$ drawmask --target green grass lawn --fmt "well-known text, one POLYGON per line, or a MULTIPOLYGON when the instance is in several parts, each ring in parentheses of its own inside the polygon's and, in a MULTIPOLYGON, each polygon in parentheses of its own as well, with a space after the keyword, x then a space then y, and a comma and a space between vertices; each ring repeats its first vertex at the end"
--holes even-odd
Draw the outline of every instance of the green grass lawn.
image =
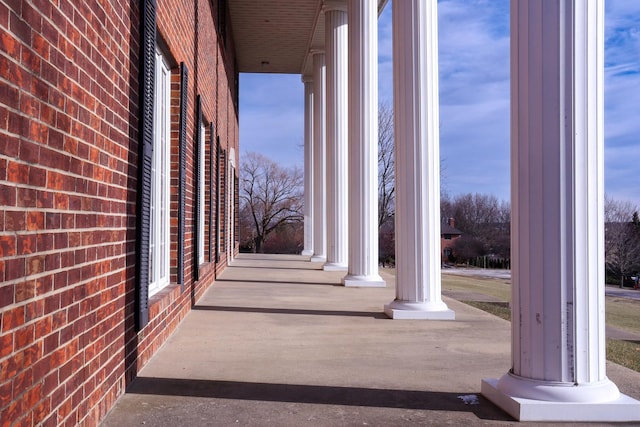
MULTIPOLYGON (((475 277, 459 276, 446 273, 442 275, 442 291, 468 291, 490 296, 503 302, 510 302, 511 290, 510 281, 505 280, 475 277)), ((614 297, 605 297, 606 309, 606 324, 616 328, 640 334, 640 301, 637 301, 614 297)), ((395 269, 386 268, 382 270, 390 274, 395 275, 395 269)))
POLYGON ((463 300, 462 302, 477 308, 494 315, 510 321, 511 319, 511 311, 508 302, 492 302, 470 301, 463 300))
MULTIPOLYGON (((448 290, 469 291, 494 297, 504 302, 509 302, 511 290, 509 282, 504 280, 459 276, 447 274, 442 274, 442 287, 443 291, 448 290)), ((626 299, 614 297, 605 297, 606 311, 606 324, 616 328, 640 334, 640 301, 626 299)), ((487 304, 485 304, 483 310, 488 311, 487 304)), ((504 315, 499 317, 507 318, 504 315)))
MULTIPOLYGON (((639 342, 610 339, 606 339, 606 345, 607 359, 610 361, 634 370, 640 373, 640 340, 639 342)), ((611 301, 607 301, 607 323, 611 325, 610 317, 616 319, 617 325, 624 326, 629 326, 627 329, 633 332, 638 322, 633 323, 633 318, 638 316, 638 309, 637 304, 630 304, 628 300, 615 300, 611 301), (635 312, 632 310, 635 306, 635 312)), ((460 301, 507 320, 511 319, 511 313, 508 302, 501 302, 460 301)))
POLYGON ((510 301, 511 289, 509 281, 495 279, 491 279, 472 277, 459 276, 447 274, 442 274, 442 290, 463 291, 471 291, 494 297, 502 301, 506 302, 510 301))
MULTIPOLYGON (((511 314, 508 302, 510 298, 510 283, 504 280, 459 276, 448 274, 442 274, 442 290, 469 291, 495 297, 502 302, 460 301, 507 320, 510 320, 511 314)), ((615 328, 640 334, 640 301, 626 299, 614 297, 605 297, 606 311, 606 324, 615 328)), ((634 370, 640 372, 640 342, 607 339, 606 347, 608 360, 634 370)))
POLYGON ((636 371, 640 372, 640 342, 635 342, 607 339, 606 350, 608 360, 636 371))
MULTIPOLYGON (((442 291, 465 291, 492 297, 500 301, 492 302, 487 302, 464 300, 460 301, 509 321, 511 313, 509 306, 511 289, 509 281, 505 280, 460 276, 449 274, 442 274, 442 291)), ((626 299, 614 297, 605 297, 606 311, 606 324, 611 327, 622 330, 640 334, 640 301, 626 299)), ((630 341, 607 339, 607 359, 613 362, 634 370, 640 372, 640 341, 630 341)), ((391 269, 384 269, 392 275, 396 272, 391 269)))
MULTIPOLYGON (((443 291, 449 290, 456 291, 468 291, 491 296, 498 299, 503 302, 509 302, 511 289, 509 282, 504 280, 459 276, 447 274, 442 274, 442 287, 443 291)), ((626 299, 615 297, 605 297, 606 311, 606 321, 607 325, 620 329, 640 334, 640 301, 626 299)), ((487 303, 483 306, 487 309, 487 303)))
POLYGON ((606 314, 606 323, 617 328, 640 334, 640 301, 613 297, 606 297, 605 316, 606 314))

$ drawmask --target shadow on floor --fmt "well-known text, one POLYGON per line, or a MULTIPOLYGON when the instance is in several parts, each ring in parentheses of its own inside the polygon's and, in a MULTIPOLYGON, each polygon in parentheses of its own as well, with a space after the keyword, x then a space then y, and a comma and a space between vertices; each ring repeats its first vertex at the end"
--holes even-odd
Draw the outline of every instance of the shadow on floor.
POLYGON ((281 254, 255 253, 241 252, 237 254, 234 260, 246 260, 281 261, 307 262, 311 262, 310 260, 311 256, 308 256, 296 254, 281 254))
POLYGON ((322 265, 323 264, 315 265, 299 265, 284 266, 280 265, 275 268, 263 265, 246 265, 242 263, 236 261, 228 267, 231 268, 239 268, 260 269, 264 270, 267 269, 271 271, 283 270, 286 271, 292 270, 313 271, 324 271, 322 265))
POLYGON ((330 316, 353 317, 371 317, 377 319, 389 319, 383 312, 349 311, 327 310, 290 309, 275 308, 251 307, 216 306, 204 305, 195 305, 192 310, 231 312, 256 313, 295 315, 307 315, 330 316))
POLYGON ((343 287, 342 283, 334 283, 318 281, 319 282, 303 281, 287 281, 279 280, 276 278, 262 278, 258 280, 241 279, 237 279, 227 278, 222 277, 217 279, 217 283, 231 282, 242 283, 250 283, 269 284, 271 283, 289 285, 313 285, 328 286, 343 287))
POLYGON ((225 381, 138 377, 127 392, 136 394, 211 398, 327 405, 335 405, 424 410, 465 412, 474 413, 478 418, 499 421, 509 421, 514 420, 478 394, 479 404, 465 404, 461 397, 466 394, 428 391, 396 390, 350 387, 260 383, 225 381))

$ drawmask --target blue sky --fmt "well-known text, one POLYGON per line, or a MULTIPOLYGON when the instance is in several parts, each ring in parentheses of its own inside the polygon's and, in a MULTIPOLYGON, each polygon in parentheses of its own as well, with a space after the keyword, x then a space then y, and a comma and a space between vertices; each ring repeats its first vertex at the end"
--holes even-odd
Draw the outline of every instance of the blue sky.
MULTIPOLYGON (((442 187, 451 195, 472 192, 492 194, 503 200, 509 200, 509 0, 439 0, 440 144, 443 169, 442 187)), ((607 194, 616 199, 630 201, 640 206, 640 0, 606 0, 605 27, 605 186, 607 194)), ((240 143, 242 152, 257 151, 286 166, 303 165, 303 87, 299 75, 276 75, 242 74, 240 80, 240 143)), ((379 20, 379 100, 392 106, 391 8, 389 3, 379 20)))

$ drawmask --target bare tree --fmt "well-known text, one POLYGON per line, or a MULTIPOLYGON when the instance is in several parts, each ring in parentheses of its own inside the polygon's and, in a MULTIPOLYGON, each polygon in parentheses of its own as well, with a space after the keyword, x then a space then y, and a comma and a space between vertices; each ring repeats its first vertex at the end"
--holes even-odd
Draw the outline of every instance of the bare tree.
MULTIPOLYGON (((392 108, 389 104, 383 102, 379 104, 378 125, 378 219, 378 224, 380 231, 394 217, 395 207, 395 167, 394 116, 394 112, 392 108)), ((446 173, 446 162, 442 158, 440 161, 440 169, 441 191, 445 194, 443 182, 444 182, 446 173)), ((385 230, 386 234, 390 230, 385 230)), ((393 236, 393 229, 391 233, 393 236)))
POLYGON ((395 206, 394 145, 394 128, 393 124, 394 118, 393 109, 386 103, 379 104, 378 127, 378 226, 380 230, 387 222, 393 218, 395 206))
MULTIPOLYGON (((395 152, 394 129, 394 113, 392 107, 386 103, 381 103, 379 107, 378 122, 378 214, 379 248, 380 260, 382 264, 393 264, 395 256, 395 226, 394 222, 395 210, 395 152)), ((442 183, 446 168, 445 161, 440 159, 440 178, 442 183)))
POLYGON ((618 201, 606 196, 605 201, 605 261, 608 272, 620 276, 620 287, 623 287, 625 278, 633 273, 636 269, 640 269, 640 222, 638 219, 638 207, 628 202, 618 201))
POLYGON ((303 220, 303 174, 299 168, 283 168, 270 159, 258 153, 250 152, 242 156, 240 175, 240 197, 241 201, 240 214, 240 221, 244 229, 245 239, 250 241, 243 244, 258 253, 263 251, 264 244, 268 236, 280 227, 303 220))
POLYGON ((486 255, 492 255, 502 258, 510 258, 510 206, 508 202, 500 201, 493 195, 477 194, 460 194, 452 199, 445 194, 441 198, 441 215, 444 220, 455 218, 455 226, 464 233, 465 239, 460 240, 459 254, 463 253, 470 257, 486 255))

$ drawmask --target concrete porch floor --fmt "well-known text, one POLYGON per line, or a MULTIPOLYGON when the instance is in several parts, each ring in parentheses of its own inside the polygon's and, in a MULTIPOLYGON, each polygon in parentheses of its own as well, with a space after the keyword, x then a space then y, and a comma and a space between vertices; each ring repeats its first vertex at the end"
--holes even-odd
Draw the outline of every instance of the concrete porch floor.
MULTIPOLYGON (((309 263, 309 257, 241 254, 200 300, 168 341, 149 362, 103 422, 102 427, 140 426, 297 426, 514 425, 514 420, 480 395, 481 379, 501 377, 510 367, 510 327, 508 322, 452 299, 444 300, 456 314, 456 321, 390 320, 383 313, 383 305, 395 299, 394 277, 383 273, 387 288, 346 288, 339 285, 344 272, 324 272, 319 264, 309 263), (466 404, 460 396, 477 395, 480 404, 466 404)), ((640 374, 608 362, 608 375, 625 394, 640 400, 640 374)))

